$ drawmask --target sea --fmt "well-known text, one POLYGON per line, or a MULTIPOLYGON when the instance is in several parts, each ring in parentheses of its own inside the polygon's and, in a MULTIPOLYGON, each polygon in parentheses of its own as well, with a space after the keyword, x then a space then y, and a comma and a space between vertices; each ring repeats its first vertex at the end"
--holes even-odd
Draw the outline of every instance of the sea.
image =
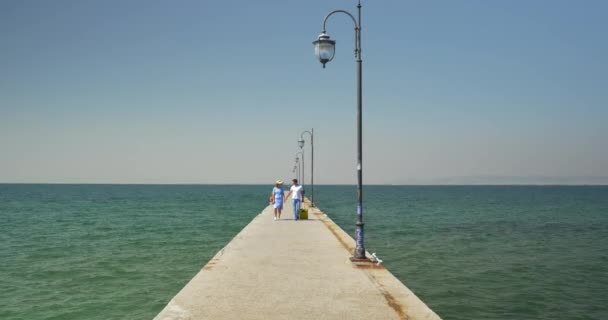
MULTIPOLYGON (((518 319, 608 319, 608 186, 365 186, 363 191, 366 250, 379 256, 389 270, 444 319, 476 319, 495 320, 518 319)), ((267 206, 272 185, 184 185, 0 184, 0 320, 29 319, 152 319, 207 261, 267 206)), ((356 217, 356 186, 315 185, 314 202, 348 233, 353 235, 356 217)), ((311 196, 312 186, 306 186, 307 194, 311 196)))

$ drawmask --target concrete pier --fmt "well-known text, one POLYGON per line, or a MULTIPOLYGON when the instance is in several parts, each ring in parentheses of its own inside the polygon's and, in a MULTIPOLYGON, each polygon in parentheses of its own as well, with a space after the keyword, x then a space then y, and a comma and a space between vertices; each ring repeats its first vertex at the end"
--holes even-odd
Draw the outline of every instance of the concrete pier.
POLYGON ((293 221, 291 201, 287 201, 280 220, 273 221, 273 208, 269 205, 203 267, 199 273, 180 291, 154 319, 159 320, 232 319, 441 319, 402 283, 381 265, 371 262, 354 264, 351 259, 355 241, 321 211, 315 208, 309 208, 309 220, 293 221))

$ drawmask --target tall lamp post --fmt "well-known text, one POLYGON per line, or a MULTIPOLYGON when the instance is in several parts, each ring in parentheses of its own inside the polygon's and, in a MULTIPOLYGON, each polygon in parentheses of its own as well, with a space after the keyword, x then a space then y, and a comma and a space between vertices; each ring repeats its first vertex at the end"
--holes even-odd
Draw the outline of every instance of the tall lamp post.
POLYGON ((354 51, 356 60, 357 78, 357 168, 357 175, 358 179, 357 190, 357 218, 355 235, 356 245, 354 256, 355 259, 367 259, 364 244, 364 228, 363 217, 362 194, 362 70, 361 47, 361 2, 359 0, 357 5, 358 13, 358 19, 348 12, 343 10, 336 10, 329 13, 324 19, 322 27, 322 31, 317 40, 313 42, 316 56, 323 65, 324 69, 326 63, 332 60, 335 54, 335 43, 326 32, 326 23, 329 17, 336 13, 343 13, 347 15, 352 19, 355 28, 355 47, 354 51))
POLYGON ((310 135, 311 147, 311 204, 314 208, 314 128, 310 130, 312 131, 305 131, 301 133, 301 137, 299 141, 298 142, 300 148, 303 149, 305 142, 304 138, 304 134, 307 133, 310 135))

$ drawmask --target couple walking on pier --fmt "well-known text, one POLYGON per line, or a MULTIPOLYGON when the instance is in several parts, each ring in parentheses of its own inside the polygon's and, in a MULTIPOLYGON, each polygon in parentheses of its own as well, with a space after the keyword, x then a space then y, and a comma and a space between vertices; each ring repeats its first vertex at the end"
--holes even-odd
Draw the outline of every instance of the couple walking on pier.
POLYGON ((274 207, 274 220, 280 219, 283 207, 284 199, 285 199, 292 195, 292 199, 294 220, 299 220, 299 215, 301 204, 304 198, 304 191, 303 186, 298 184, 298 179, 292 179, 293 183, 289 191, 286 196, 282 186, 283 182, 280 180, 276 181, 275 186, 273 189, 271 196, 271 201, 274 207))

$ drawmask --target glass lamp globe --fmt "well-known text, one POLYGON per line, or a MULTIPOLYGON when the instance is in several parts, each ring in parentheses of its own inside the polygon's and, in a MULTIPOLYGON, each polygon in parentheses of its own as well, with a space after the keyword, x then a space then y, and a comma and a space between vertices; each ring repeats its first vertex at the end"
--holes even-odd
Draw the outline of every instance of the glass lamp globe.
POLYGON ((314 41, 313 44, 315 48, 315 54, 319 60, 323 65, 324 69, 326 63, 332 60, 335 54, 335 41, 331 40, 329 36, 325 32, 318 36, 318 40, 314 41))
POLYGON ((305 143, 306 142, 302 139, 300 139, 299 141, 298 139, 298 144, 301 149, 302 149, 305 143))

